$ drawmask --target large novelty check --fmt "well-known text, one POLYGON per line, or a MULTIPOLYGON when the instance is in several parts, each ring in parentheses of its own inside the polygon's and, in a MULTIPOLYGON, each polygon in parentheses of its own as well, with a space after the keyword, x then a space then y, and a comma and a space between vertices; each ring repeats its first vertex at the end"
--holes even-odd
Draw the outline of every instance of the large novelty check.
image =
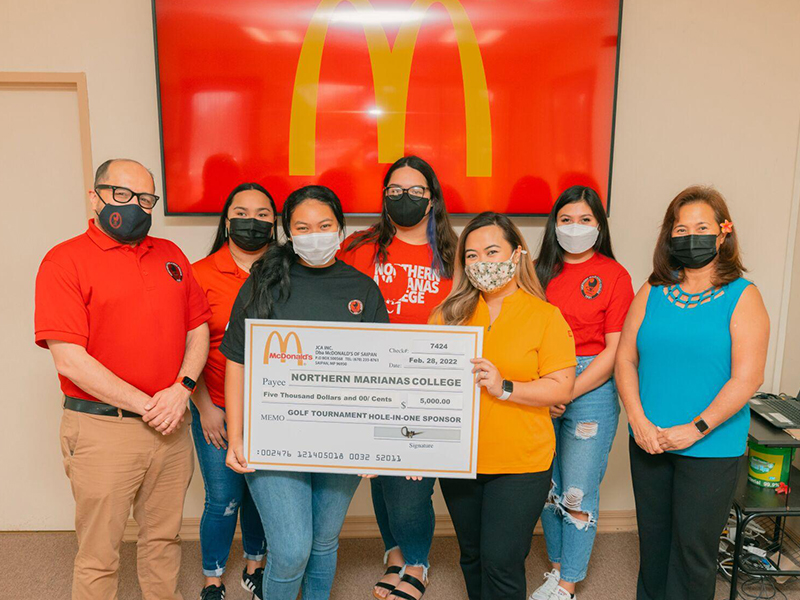
POLYGON ((246 320, 244 455, 252 469, 316 472, 361 473, 459 478, 475 477, 478 439, 479 389, 475 386, 470 360, 482 354, 482 328, 391 324, 256 320, 246 320))

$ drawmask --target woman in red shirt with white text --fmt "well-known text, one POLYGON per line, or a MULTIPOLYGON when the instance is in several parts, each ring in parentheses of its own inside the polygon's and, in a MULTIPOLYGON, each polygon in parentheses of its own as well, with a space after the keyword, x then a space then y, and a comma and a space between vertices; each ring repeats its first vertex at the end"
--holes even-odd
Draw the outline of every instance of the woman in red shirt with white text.
POLYGON ((553 470, 553 486, 542 516, 548 555, 553 567, 543 583, 531 596, 531 600, 574 600, 576 584, 585 578, 595 537, 600 485, 607 467, 608 457, 617 429, 620 408, 613 376, 614 362, 624 320, 633 297, 632 281, 625 268, 615 261, 605 210, 596 192, 589 187, 573 186, 563 192, 552 209, 547 222, 536 270, 549 302, 560 309, 574 334, 578 364, 572 402, 551 408, 557 446, 553 470))
MULTIPOLYGON (((344 243, 340 258, 375 280, 381 290, 392 323, 427 323, 430 313, 450 293, 457 236, 451 226, 438 179, 432 167, 425 161, 415 156, 407 156, 398 160, 389 168, 383 182, 383 201, 380 221, 368 229, 351 235, 344 243)), ((389 566, 373 591, 374 598, 416 600, 424 593, 435 521, 431 498, 435 479, 380 476, 372 480, 372 498, 377 520, 386 549, 384 561, 389 566)))

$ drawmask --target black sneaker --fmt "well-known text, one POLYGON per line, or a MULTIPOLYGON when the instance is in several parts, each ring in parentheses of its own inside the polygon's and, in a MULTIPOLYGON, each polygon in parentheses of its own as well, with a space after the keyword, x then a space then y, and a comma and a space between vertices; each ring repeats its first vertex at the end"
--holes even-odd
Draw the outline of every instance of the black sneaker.
POLYGON ((219 586, 211 585, 206 587, 201 591, 200 600, 224 600, 226 591, 224 584, 222 584, 219 586))
POLYGON ((254 594, 261 598, 263 577, 264 568, 257 568, 254 573, 250 574, 244 568, 242 575, 241 585, 245 590, 254 594))

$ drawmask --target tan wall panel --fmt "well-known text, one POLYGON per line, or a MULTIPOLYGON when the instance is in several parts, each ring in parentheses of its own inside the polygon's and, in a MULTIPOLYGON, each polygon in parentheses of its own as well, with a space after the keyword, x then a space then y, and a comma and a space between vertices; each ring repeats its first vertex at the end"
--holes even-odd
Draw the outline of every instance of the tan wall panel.
MULTIPOLYGON (((780 391, 787 394, 800 396, 800 233, 800 213, 795 223, 795 240, 791 264, 790 279, 785 283, 789 296, 786 312, 787 318, 786 323, 782 372, 780 391)), ((795 200, 800 203, 800 144, 798 150, 795 186, 795 200)))
POLYGON ((0 360, 5 386, 3 402, 4 432, 0 439, 0 454, 8 459, 2 468, 2 478, 11 483, 0 496, 0 529, 50 529, 70 527, 73 519, 72 498, 61 462, 58 437, 60 417, 58 384, 50 354, 33 344, 33 304, 34 280, 40 261, 56 239, 66 239, 80 233, 86 226, 77 94, 70 90, 0 89, 0 196, 3 202, 3 217, 0 221, 0 254, 5 257, 2 299, 2 316, 5 339, 0 360))

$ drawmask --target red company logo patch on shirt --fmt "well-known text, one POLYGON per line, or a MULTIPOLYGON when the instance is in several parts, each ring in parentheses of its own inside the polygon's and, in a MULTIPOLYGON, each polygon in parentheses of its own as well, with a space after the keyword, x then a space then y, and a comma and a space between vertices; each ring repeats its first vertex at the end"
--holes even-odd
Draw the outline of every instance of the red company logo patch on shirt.
POLYGON ((181 267, 177 264, 171 261, 166 263, 166 269, 170 276, 177 282, 181 282, 183 278, 183 273, 181 267))
POLYGON ((110 215, 109 221, 111 228, 117 229, 121 226, 122 222, 122 218, 119 212, 115 212, 110 215))
POLYGON ((359 300, 351 300, 348 306, 350 312, 354 315, 358 315, 362 313, 363 309, 363 303, 359 300))
POLYGON ((590 276, 585 278, 581 284, 581 292, 584 298, 591 300, 595 299, 600 295, 603 286, 602 281, 599 276, 590 276))

